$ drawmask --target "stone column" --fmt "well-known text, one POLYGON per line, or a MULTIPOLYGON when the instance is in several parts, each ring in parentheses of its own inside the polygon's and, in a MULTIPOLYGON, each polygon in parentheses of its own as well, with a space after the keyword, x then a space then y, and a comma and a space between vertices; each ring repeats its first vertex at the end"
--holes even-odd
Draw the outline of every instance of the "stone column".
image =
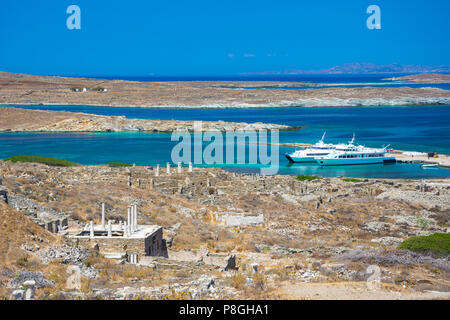
POLYGON ((112 237, 112 227, 111 220, 108 220, 108 237, 112 237))
POLYGON ((155 171, 155 176, 159 176, 160 174, 160 166, 158 163, 155 171))
POLYGON ((130 205, 130 217, 129 226, 132 233, 134 229, 134 205, 130 205))
POLYGON ((137 229, 138 223, 138 215, 137 210, 137 206, 135 203, 134 208, 134 223, 135 229, 137 229))
POLYGON ((105 203, 102 203, 102 214, 101 218, 102 228, 105 229, 105 203))
POLYGON ((90 238, 94 238, 94 227, 92 219, 90 222, 90 238))
POLYGON ((132 231, 134 232, 136 229, 136 219, 137 209, 135 204, 133 204, 132 207, 132 213, 133 211, 132 220, 132 231))
POLYGON ((131 208, 129 205, 127 208, 127 222, 126 226, 130 226, 131 222, 131 208))
POLYGON ((193 167, 192 162, 189 162, 189 167, 188 172, 191 173, 193 172, 193 167))
POLYGON ((181 162, 178 162, 177 164, 178 166, 177 171, 178 169, 178 173, 182 173, 182 167, 181 162))
POLYGON ((168 166, 166 168, 167 174, 170 174, 170 164, 168 161, 166 166, 168 166))
POLYGON ((124 222, 123 229, 123 236, 126 237, 128 236, 128 229, 127 222, 124 222))

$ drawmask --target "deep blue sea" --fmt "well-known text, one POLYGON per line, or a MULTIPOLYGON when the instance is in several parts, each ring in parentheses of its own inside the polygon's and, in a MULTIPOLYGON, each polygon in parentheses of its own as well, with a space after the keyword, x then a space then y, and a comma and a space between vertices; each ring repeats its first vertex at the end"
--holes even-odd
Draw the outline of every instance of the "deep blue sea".
MULTIPOLYGON (((299 108, 227 109, 156 109, 76 106, 14 106, 35 109, 73 111, 104 115, 123 115, 129 118, 189 120, 212 120, 279 123, 294 126, 307 126, 307 128, 295 131, 280 131, 280 142, 304 142, 315 143, 326 130, 326 141, 335 143, 349 141, 355 132, 357 143, 373 147, 379 147, 389 144, 396 149, 428 152, 433 151, 450 154, 450 106, 394 107, 299 108)), ((164 164, 171 160, 171 151, 176 143, 170 140, 171 135, 163 133, 98 133, 94 134, 52 133, 0 133, 0 158, 21 154, 41 155, 61 158, 84 164, 101 164, 116 161, 146 165, 164 164)), ((280 148, 279 157, 279 173, 288 174, 313 174, 325 176, 374 177, 403 178, 425 178, 450 177, 450 169, 436 168, 423 169, 417 164, 396 164, 330 167, 320 167, 311 164, 303 165, 299 164, 289 165, 283 154, 292 148, 280 148)), ((259 165, 234 165, 231 169, 236 171, 255 172, 259 171, 259 165)))

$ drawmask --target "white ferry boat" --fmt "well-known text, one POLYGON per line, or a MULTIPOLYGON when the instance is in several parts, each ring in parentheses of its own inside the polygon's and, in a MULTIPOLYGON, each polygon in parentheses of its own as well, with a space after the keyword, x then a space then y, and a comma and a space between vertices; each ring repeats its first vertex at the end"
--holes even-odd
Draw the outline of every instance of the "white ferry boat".
POLYGON ((286 153, 285 155, 288 160, 293 163, 298 163, 315 162, 315 158, 327 155, 334 151, 337 145, 331 144, 324 144, 324 140, 326 132, 325 132, 320 140, 309 148, 298 150, 290 154, 286 153))
POLYGON ((353 144, 349 144, 336 147, 334 152, 320 158, 316 158, 316 162, 321 166, 344 165, 353 165, 372 164, 394 162, 396 161, 395 157, 386 156, 386 150, 387 146, 381 149, 371 148, 367 148, 363 146, 354 146, 353 144))

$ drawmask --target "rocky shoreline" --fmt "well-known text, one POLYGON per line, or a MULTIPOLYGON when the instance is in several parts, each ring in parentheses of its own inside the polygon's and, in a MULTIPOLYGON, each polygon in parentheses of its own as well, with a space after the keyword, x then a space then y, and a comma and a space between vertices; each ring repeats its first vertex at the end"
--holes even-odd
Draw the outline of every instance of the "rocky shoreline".
MULTIPOLYGON (((103 116, 80 113, 57 111, 32 110, 9 107, 0 107, 0 132, 111 132, 154 132, 167 133, 186 130, 190 132, 194 130, 194 121, 162 120, 128 119, 123 116, 103 116)), ((235 131, 281 130, 297 130, 302 127, 292 127, 278 124, 234 122, 214 121, 201 121, 201 131, 206 132, 220 131, 218 132, 235 131)))

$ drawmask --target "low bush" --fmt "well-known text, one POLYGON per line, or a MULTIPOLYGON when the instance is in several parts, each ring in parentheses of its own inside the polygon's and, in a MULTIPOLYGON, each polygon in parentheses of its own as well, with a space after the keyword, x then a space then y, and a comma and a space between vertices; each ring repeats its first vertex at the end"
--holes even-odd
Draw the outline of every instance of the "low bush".
POLYGON ((400 244, 398 248, 415 252, 421 253, 430 254, 441 257, 446 257, 450 255, 450 234, 446 233, 437 233, 426 236, 417 236, 411 237, 407 239, 400 244))
POLYGON ((342 180, 346 182, 351 182, 356 183, 363 182, 365 181, 360 179, 354 178, 343 178, 342 180))
POLYGON ((323 179, 321 177, 310 175, 300 175, 296 176, 296 178, 298 181, 310 181, 319 179, 323 179))
POLYGON ((108 166, 113 167, 131 167, 132 165, 127 163, 117 162, 110 162, 109 161, 108 166))
POLYGON ((79 164, 71 162, 66 160, 55 158, 38 156, 24 155, 16 155, 18 156, 13 156, 6 159, 4 161, 19 162, 40 163, 45 164, 51 166, 59 166, 66 167, 75 166, 79 166, 79 164))

